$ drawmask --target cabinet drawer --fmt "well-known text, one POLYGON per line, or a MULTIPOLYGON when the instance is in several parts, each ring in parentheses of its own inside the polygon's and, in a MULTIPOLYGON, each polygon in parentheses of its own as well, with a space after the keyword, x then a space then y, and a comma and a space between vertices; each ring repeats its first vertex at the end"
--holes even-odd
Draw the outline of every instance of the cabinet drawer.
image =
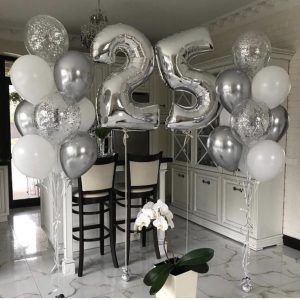
POLYGON ((194 213, 206 219, 215 221, 219 221, 219 199, 218 178, 217 176, 198 174, 200 173, 194 173, 194 213))
POLYGON ((223 205, 222 220, 223 224, 229 227, 240 230, 246 223, 246 215, 245 211, 246 209, 246 205, 244 196, 243 187, 237 183, 233 181, 227 179, 223 179, 223 205))
POLYGON ((172 169, 172 204, 177 207, 186 210, 187 204, 187 174, 185 170, 172 169))

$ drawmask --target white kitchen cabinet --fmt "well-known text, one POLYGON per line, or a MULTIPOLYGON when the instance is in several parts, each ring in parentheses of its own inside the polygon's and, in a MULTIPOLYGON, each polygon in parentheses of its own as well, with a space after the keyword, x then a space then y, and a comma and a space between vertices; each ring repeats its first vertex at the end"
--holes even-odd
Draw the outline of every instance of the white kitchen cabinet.
MULTIPOLYGON (((246 208, 243 189, 243 184, 246 176, 240 172, 234 174, 216 166, 207 153, 206 142, 211 131, 218 126, 218 119, 207 127, 192 131, 193 137, 184 147, 184 134, 175 131, 172 135, 172 152, 174 162, 172 166, 172 208, 175 213, 186 218, 187 201, 190 204, 189 216, 190 220, 235 240, 241 242, 245 240, 246 208), (185 173, 187 163, 191 174, 192 180, 189 185, 189 199, 187 200, 186 191, 186 178, 178 176, 185 173)), ((252 249, 257 250, 282 243, 283 229, 283 207, 285 170, 271 181, 259 184, 255 182, 251 214, 251 220, 253 227, 251 232, 250 243, 252 249)), ((216 75, 221 71, 233 66, 232 57, 228 56, 202 63, 197 66, 216 75)), ((279 65, 289 72, 289 62, 294 54, 289 51, 274 48, 269 65, 279 65)), ((190 98, 184 93, 175 92, 175 98, 185 102, 190 105, 190 98)), ((285 150, 286 146, 286 135, 280 140, 280 144, 285 150)))
POLYGON ((0 166, 0 222, 4 222, 7 221, 7 218, 9 214, 9 195, 8 186, 9 188, 8 179, 8 167, 6 166, 0 166))

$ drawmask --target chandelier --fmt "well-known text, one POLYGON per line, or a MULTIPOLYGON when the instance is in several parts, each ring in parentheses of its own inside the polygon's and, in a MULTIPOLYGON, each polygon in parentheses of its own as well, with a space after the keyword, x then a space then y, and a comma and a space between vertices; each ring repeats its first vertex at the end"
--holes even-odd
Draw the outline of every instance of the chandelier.
POLYGON ((104 16, 100 8, 100 0, 98 0, 98 8, 96 13, 90 16, 90 22, 81 26, 81 42, 83 46, 89 49, 96 34, 107 26, 108 20, 107 16, 104 16))

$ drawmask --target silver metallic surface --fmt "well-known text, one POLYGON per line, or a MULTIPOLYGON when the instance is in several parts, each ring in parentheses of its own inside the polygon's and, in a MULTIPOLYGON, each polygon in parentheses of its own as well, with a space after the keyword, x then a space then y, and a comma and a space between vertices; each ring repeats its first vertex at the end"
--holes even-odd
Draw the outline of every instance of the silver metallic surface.
POLYGON ((64 26, 56 19, 50 16, 46 15, 38 15, 33 17, 27 22, 25 30, 25 46, 27 50, 30 54, 36 55, 42 58, 46 61, 51 65, 53 65, 57 59, 67 51, 69 46, 69 41, 68 34, 64 26))
POLYGON ((271 110, 271 115, 272 119, 271 120, 271 124, 266 137, 267 140, 272 140, 278 142, 283 136, 287 131, 289 126, 289 118, 287 110, 282 106, 279 106, 271 110))
POLYGON ((209 33, 207 29, 202 27, 196 27, 173 35, 158 42, 155 47, 157 60, 159 67, 160 73, 166 83, 174 90, 187 92, 193 94, 196 98, 196 102, 192 107, 187 107, 173 103, 168 117, 166 120, 166 126, 171 129, 187 130, 204 127, 213 120, 218 110, 218 102, 215 96, 215 77, 207 72, 193 68, 189 64, 190 60, 199 54, 213 50, 213 44, 209 33))
POLYGON ((64 99, 67 103, 71 103, 78 102, 88 93, 93 80, 94 73, 94 69, 91 62, 86 55, 77 51, 68 51, 57 61, 54 67, 54 79, 58 90, 62 95, 64 99))
POLYGON ((154 64, 154 52, 151 43, 142 33, 130 26, 122 24, 117 24, 108 26, 96 35, 92 47, 92 56, 94 61, 102 63, 111 64, 116 61, 116 53, 121 51, 126 55, 127 61, 123 69, 110 75, 102 84, 98 91, 97 100, 97 109, 98 119, 102 127, 137 129, 156 129, 159 125, 159 110, 158 105, 138 104, 131 99, 131 95, 134 90, 148 79, 153 70, 154 64))
POLYGON ((207 141, 207 145, 208 153, 215 163, 228 171, 232 172, 238 169, 239 162, 241 157, 243 148, 241 143, 237 140, 236 140, 231 131, 230 127, 224 126, 219 126, 212 131, 209 136, 207 141))
POLYGON ((25 100, 24 100, 20 102, 16 108, 14 116, 14 121, 17 128, 19 132, 23 137, 23 135, 34 134, 38 134, 38 131, 36 125, 34 121, 34 111, 35 107, 32 104, 25 100))
POLYGON ((234 107, 241 102, 247 100, 251 95, 251 82, 248 76, 242 71, 236 68, 232 68, 224 71, 219 74, 216 80, 216 93, 219 98, 219 100, 223 106, 227 111, 231 113, 234 107))
POLYGON ((68 106, 65 102, 60 94, 57 92, 47 96, 40 104, 35 107, 34 115, 39 134, 55 144, 61 144, 65 139, 70 137, 75 134, 78 130, 80 125, 80 110, 78 106, 74 105, 68 106))
POLYGON ((65 173, 70 179, 74 179, 79 177, 89 170, 95 162, 97 158, 97 145, 96 140, 90 137, 88 133, 79 132, 77 135, 63 144, 62 145, 60 151, 60 158, 62 167, 65 173))
POLYGON ((258 32, 253 31, 249 31, 244 33, 240 35, 233 45, 232 50, 235 65, 242 70, 251 78, 261 69, 266 66, 270 58, 271 52, 271 44, 268 38, 265 34, 258 32))
POLYGON ((236 106, 232 112, 231 121, 231 125, 232 131, 235 137, 246 145, 250 145, 252 143, 265 138, 271 124, 271 112, 267 105, 263 103, 259 103, 252 100, 253 99, 249 99, 236 106))

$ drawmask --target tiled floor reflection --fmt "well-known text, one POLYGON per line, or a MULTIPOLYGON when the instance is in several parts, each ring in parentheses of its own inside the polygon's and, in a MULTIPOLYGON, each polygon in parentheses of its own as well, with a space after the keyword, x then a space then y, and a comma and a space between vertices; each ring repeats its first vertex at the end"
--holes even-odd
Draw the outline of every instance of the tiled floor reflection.
MULTIPOLYGON (((40 227, 40 214, 37 208, 24 210, 15 210, 7 223, 0 223, 0 297, 54 297, 56 285, 66 297, 149 297, 148 288, 143 285, 142 278, 156 261, 151 241, 146 248, 142 248, 138 241, 132 243, 130 268, 132 275, 132 280, 127 283, 120 279, 121 269, 115 269, 112 264, 109 249, 106 249, 106 254, 101 257, 98 249, 86 250, 84 275, 81 279, 76 276, 61 277, 51 276, 50 271, 53 266, 53 250, 49 245, 46 235, 40 227)), ((199 276, 198 297, 300 297, 300 251, 283 246, 272 247, 258 252, 252 252, 250 269, 255 286, 253 291, 249 294, 243 293, 240 289, 240 281, 242 277, 241 258, 242 245, 194 224, 190 224, 188 237, 190 249, 201 247, 210 247, 215 249, 215 256, 211 262, 209 273, 199 276)), ((175 222, 176 229, 172 232, 174 253, 181 254, 185 252, 186 221, 176 217, 175 222)), ((120 265, 124 264, 124 245, 118 245, 117 252, 120 265)))

